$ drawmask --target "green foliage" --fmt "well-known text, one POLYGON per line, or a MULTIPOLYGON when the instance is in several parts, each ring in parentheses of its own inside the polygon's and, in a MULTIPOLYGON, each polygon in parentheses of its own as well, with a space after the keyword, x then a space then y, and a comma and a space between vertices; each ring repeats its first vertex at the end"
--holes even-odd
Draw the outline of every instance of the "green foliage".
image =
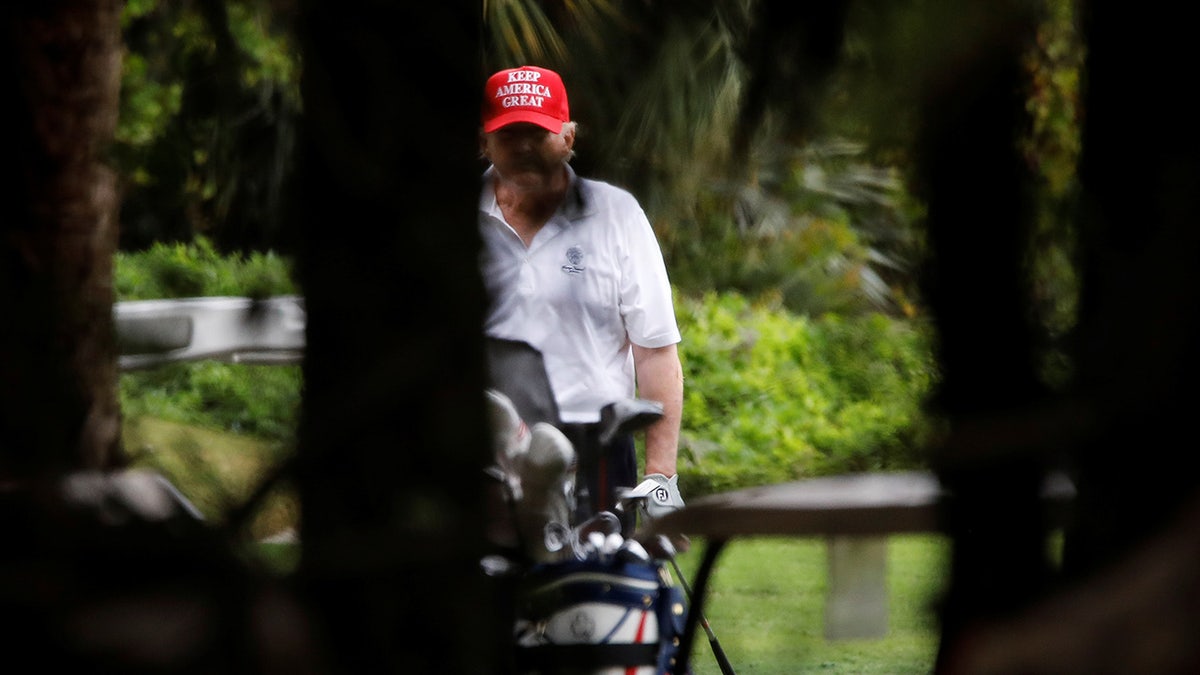
POLYGON ((253 92, 261 87, 282 89, 290 104, 299 107, 300 99, 298 52, 290 32, 273 25, 269 18, 260 13, 262 9, 261 5, 244 3, 227 4, 229 30, 234 41, 247 57, 242 65, 241 74, 242 85, 253 92))
POLYGON ((1032 239, 1028 248, 1028 263, 1031 280, 1034 315, 1043 328, 1040 361, 1042 381, 1052 387, 1061 387, 1069 381, 1073 366, 1064 345, 1075 325, 1080 291, 1076 260, 1078 255, 1073 215, 1078 188, 1076 169, 1081 150, 1080 124, 1084 46, 1076 22, 1076 3, 1072 0, 1045 0, 1035 46, 1026 58, 1029 83, 1026 109, 1031 121, 1030 129, 1022 141, 1022 151, 1038 179, 1036 196, 1040 203, 1032 239))
POLYGON ((685 398, 679 469, 685 493, 695 495, 835 473, 904 468, 921 464, 920 449, 925 432, 921 406, 936 374, 925 331, 919 324, 878 314, 844 317, 830 314, 815 318, 794 315, 782 308, 777 297, 755 303, 735 293, 709 294, 700 299, 678 298, 677 309, 684 338, 680 346, 685 376, 685 398))
POLYGON ((276 440, 287 440, 293 438, 299 407, 301 384, 300 367, 292 365, 247 365, 203 361, 192 363, 171 364, 152 369, 122 374, 120 393, 123 415, 133 418, 145 416, 276 440))
POLYGON ((290 261, 273 252, 222 255, 206 237, 197 237, 190 243, 156 243, 146 250, 137 253, 119 252, 115 260, 115 276, 116 294, 119 300, 128 300, 214 296, 245 296, 258 298, 296 293, 290 261))
POLYGON ((481 11, 487 56, 492 63, 491 70, 528 64, 538 64, 552 68, 568 58, 569 49, 561 27, 568 26, 590 43, 603 44, 605 36, 602 26, 622 16, 621 0, 576 0, 564 3, 547 3, 540 0, 482 0, 481 11))
POLYGON ((1084 47, 1076 23, 1074 0, 1045 0, 1042 4, 1042 19, 1038 27, 1036 45, 1027 55, 1025 64, 1029 79, 1026 109, 1030 116, 1031 127, 1027 136, 1022 139, 1022 148, 1027 158, 1036 168, 1049 195, 1060 198, 1072 191, 1076 178, 1076 165, 1081 150, 1080 117, 1084 47))
POLYGON ((816 315, 832 312, 852 314, 881 311, 910 317, 917 313, 911 266, 920 256, 920 241, 914 224, 920 213, 895 171, 867 163, 862 145, 832 139, 794 152, 778 149, 760 159, 758 179, 739 189, 734 197, 714 191, 697 193, 695 213, 702 219, 694 222, 660 217, 655 221, 674 282, 688 294, 710 289, 734 290, 751 295, 780 291, 784 305, 793 312, 816 315))
MULTIPOLYGON (((178 113, 181 104, 182 86, 177 82, 162 83, 151 79, 146 58, 143 54, 131 53, 126 56, 123 63, 122 108, 115 138, 118 143, 129 148, 140 148, 150 145, 163 133, 171 118, 178 113)), ((129 167, 130 174, 127 179, 134 185, 145 185, 152 180, 144 166, 129 167)))
POLYGON ((124 53, 120 108, 111 158, 122 182, 121 247, 133 251, 159 240, 187 240, 197 233, 209 236, 222 250, 265 250, 282 243, 283 184, 290 171, 295 119, 301 108, 299 88, 299 56, 284 17, 272 13, 273 4, 247 1, 137 0, 126 3, 122 16, 124 53))

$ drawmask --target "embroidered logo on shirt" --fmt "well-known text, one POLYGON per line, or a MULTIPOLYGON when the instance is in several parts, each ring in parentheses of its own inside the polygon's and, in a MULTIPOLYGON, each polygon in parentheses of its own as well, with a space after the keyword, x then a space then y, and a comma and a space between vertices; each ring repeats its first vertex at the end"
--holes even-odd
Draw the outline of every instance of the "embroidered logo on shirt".
POLYGON ((582 273, 586 269, 582 264, 584 256, 583 250, 578 246, 571 246, 566 252, 566 256, 569 264, 562 266, 561 270, 567 274, 573 275, 582 273))

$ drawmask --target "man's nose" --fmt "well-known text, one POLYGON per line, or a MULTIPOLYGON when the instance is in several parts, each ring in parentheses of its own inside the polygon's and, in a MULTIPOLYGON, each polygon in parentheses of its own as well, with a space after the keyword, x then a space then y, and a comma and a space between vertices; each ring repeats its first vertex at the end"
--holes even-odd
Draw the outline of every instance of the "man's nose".
POLYGON ((526 150, 531 149, 537 145, 540 139, 540 135, 536 132, 531 131, 527 132, 516 133, 515 142, 521 149, 526 150))
POLYGON ((545 134, 545 131, 533 125, 522 125, 513 125, 500 131, 500 135, 506 140, 515 144, 537 144, 545 134))

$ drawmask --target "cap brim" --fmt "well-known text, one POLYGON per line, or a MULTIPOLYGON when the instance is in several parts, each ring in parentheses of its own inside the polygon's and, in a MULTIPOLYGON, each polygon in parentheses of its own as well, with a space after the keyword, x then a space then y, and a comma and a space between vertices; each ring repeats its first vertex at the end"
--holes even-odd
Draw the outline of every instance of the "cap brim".
POLYGON ((561 133, 564 121, 550 115, 528 110, 515 110, 498 115, 485 123, 483 128, 485 133, 491 133, 507 125, 523 122, 535 124, 553 133, 561 133))

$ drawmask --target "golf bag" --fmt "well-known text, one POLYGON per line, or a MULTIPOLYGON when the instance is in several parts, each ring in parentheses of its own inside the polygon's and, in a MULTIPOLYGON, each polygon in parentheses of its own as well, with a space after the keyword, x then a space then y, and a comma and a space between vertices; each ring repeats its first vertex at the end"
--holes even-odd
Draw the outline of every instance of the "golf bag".
POLYGON ((665 567, 632 538, 632 514, 619 513, 612 500, 594 499, 596 485, 612 485, 612 478, 589 475, 611 465, 601 454, 613 439, 645 426, 661 417, 661 407, 646 401, 621 401, 606 406, 598 423, 563 429, 539 353, 526 343, 492 340, 487 343, 491 382, 488 397, 497 463, 491 468, 503 510, 494 510, 490 536, 509 561, 492 567, 503 570, 511 583, 512 621, 512 671, 517 674, 673 675, 676 653, 686 620, 686 601, 665 567))
POLYGON ((521 579, 517 596, 515 631, 515 660, 517 673, 588 673, 594 675, 659 675, 672 672, 686 618, 684 598, 660 562, 592 557, 534 566, 521 579))

